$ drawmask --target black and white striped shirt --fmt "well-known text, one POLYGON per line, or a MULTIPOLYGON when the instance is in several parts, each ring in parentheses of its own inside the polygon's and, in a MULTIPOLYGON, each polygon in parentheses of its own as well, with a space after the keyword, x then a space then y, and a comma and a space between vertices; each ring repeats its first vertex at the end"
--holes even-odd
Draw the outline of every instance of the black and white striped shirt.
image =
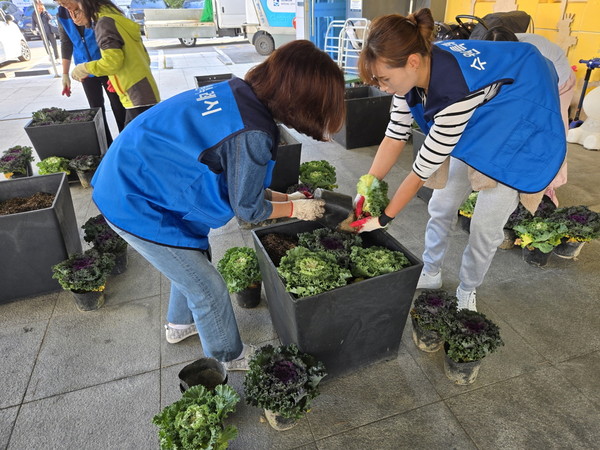
MULTIPOLYGON (((423 146, 421 147, 413 165, 413 171, 424 181, 431 176, 450 154, 459 140, 476 108, 495 97, 500 89, 502 83, 495 83, 480 90, 474 92, 463 99, 448 106, 437 113, 433 119, 434 123, 425 139, 423 146)), ((386 132, 387 137, 406 142, 411 134, 411 126, 413 122, 413 117, 408 105, 404 96, 394 95, 390 116, 390 120, 386 132)), ((425 104, 426 98, 423 93, 423 104, 425 104)))

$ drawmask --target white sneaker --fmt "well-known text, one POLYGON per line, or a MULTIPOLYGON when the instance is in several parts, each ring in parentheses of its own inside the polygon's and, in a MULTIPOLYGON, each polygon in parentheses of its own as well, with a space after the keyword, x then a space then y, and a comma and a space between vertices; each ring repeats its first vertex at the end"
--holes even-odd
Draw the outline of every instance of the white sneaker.
POLYGON ((473 311, 477 311, 476 306, 476 290, 469 291, 465 291, 458 287, 456 292, 456 296, 458 300, 457 309, 467 309, 473 311))
POLYGON ((222 363, 227 371, 249 371, 249 361, 257 350, 256 346, 244 344, 242 353, 238 358, 231 361, 225 362, 222 363))
POLYGON ((422 270, 416 289, 440 289, 442 286, 442 282, 441 271, 434 275, 429 274, 422 270))
POLYGON ((164 326, 166 331, 165 332, 167 342, 173 344, 177 343, 193 335, 199 334, 194 323, 185 328, 180 329, 174 328, 166 324, 164 326))

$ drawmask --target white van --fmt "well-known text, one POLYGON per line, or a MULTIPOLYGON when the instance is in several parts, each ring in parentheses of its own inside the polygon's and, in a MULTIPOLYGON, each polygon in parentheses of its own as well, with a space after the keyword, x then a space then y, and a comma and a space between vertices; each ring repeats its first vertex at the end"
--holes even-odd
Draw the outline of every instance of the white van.
POLYGON ((31 59, 31 51, 23 35, 14 21, 14 18, 10 15, 5 14, 4 11, 0 9, 0 64, 11 60, 27 61, 31 59))

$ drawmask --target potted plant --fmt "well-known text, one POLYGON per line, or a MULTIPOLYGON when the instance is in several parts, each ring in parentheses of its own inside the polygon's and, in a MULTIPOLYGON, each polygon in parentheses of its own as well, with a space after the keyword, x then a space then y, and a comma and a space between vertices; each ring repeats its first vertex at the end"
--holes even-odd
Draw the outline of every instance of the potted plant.
POLYGON ((0 203, 5 204, 34 197, 50 197, 52 201, 39 204, 36 200, 26 201, 32 207, 25 211, 21 210, 0 215, 0 247, 6 257, 0 258, 0 303, 11 301, 19 298, 44 294, 62 289, 57 281, 52 278, 52 266, 67 258, 69 254, 82 251, 81 242, 70 190, 64 173, 53 174, 8 180, 0 183, 0 203))
POLYGON ((101 157, 97 155, 78 155, 70 160, 68 166, 76 172, 83 188, 90 188, 90 183, 100 162, 101 157))
POLYGON ((34 159, 32 155, 32 148, 25 146, 14 146, 5 151, 0 158, 0 171, 4 173, 5 178, 19 178, 28 176, 32 176, 33 172, 32 173, 31 163, 34 159))
POLYGON ((217 269, 220 273, 225 281, 229 292, 235 297, 238 305, 243 308, 254 308, 260 303, 261 289, 261 275, 257 257, 254 249, 247 247, 232 247, 227 250, 222 258, 217 265, 217 269))
POLYGON ((227 448, 229 441, 237 437, 237 428, 232 425, 224 426, 224 420, 234 410, 241 397, 229 385, 217 385, 214 390, 207 390, 202 384, 188 388, 179 400, 166 407, 158 414, 153 417, 152 422, 158 427, 159 445, 162 450, 181 449, 203 449, 222 450, 227 448))
POLYGON ((56 156, 50 156, 37 163, 38 171, 40 175, 50 174, 53 173, 64 172, 68 175, 71 173, 69 169, 69 160, 65 158, 56 156))
POLYGON ((469 232, 470 230, 470 221, 473 214, 477 199, 478 193, 474 190, 460 206, 458 212, 458 222, 461 227, 464 231, 469 232))
MULTIPOLYGON (((364 197, 364 202, 358 212, 366 216, 372 216, 379 217, 384 211, 389 202, 388 193, 388 185, 386 181, 381 181, 371 174, 365 174, 359 178, 357 185, 357 194, 358 194, 364 197)), ((357 214, 357 219, 362 218, 361 214, 357 214)))
POLYGON ((32 119, 26 124, 24 128, 38 155, 41 160, 53 156, 58 156, 71 159, 80 154, 103 155, 107 149, 107 143, 101 107, 76 110, 67 110, 53 107, 40 109, 32 114, 32 119))
POLYGON ((474 382, 478 374, 482 359, 503 345, 498 326, 488 319, 481 313, 474 311, 462 309, 455 314, 448 330, 445 334, 445 357, 444 368, 446 376, 457 384, 462 385, 467 385, 474 382))
POLYGON ((547 218, 535 216, 531 219, 525 220, 514 226, 514 230, 518 237, 515 243, 523 248, 523 259, 530 264, 541 267, 546 265, 553 249, 559 244, 567 232, 566 224, 547 218))
POLYGON ((299 179, 301 183, 308 184, 314 189, 320 188, 328 190, 332 190, 338 187, 336 183, 336 171, 335 167, 325 160, 306 161, 300 165, 299 174, 299 179))
POLYGON ((420 350, 427 352, 435 352, 441 348, 444 341, 444 335, 446 335, 457 311, 457 298, 443 290, 424 290, 415 300, 412 308, 410 312, 411 320, 413 327, 412 337, 415 344, 420 350))
POLYGON ((84 231, 84 240, 92 244, 93 248, 102 253, 112 254, 115 260, 115 264, 111 274, 117 275, 125 272, 127 268, 127 250, 128 246, 127 242, 118 235, 107 223, 103 215, 102 214, 89 218, 82 227, 84 231))
POLYGON ((95 310, 102 306, 104 302, 104 292, 106 280, 111 271, 114 266, 114 256, 107 254, 103 254, 93 249, 81 253, 77 253, 71 256, 67 259, 52 267, 53 273, 53 277, 58 281, 62 288, 69 291, 73 294, 77 308, 81 311, 88 311, 95 310))
POLYGON ((311 401, 319 395, 318 386, 321 380, 326 374, 324 364, 308 354, 300 352, 295 344, 274 347, 269 344, 258 349, 249 362, 249 369, 244 379, 244 387, 246 402, 250 405, 263 408, 269 424, 274 428, 280 431, 292 428, 310 409, 311 401))
POLYGON ((552 215, 552 219, 564 223, 567 228, 566 234, 561 241, 553 250, 554 254, 560 257, 568 259, 573 259, 577 257, 585 243, 600 237, 600 214, 590 210, 587 206, 580 205, 556 209, 552 215))

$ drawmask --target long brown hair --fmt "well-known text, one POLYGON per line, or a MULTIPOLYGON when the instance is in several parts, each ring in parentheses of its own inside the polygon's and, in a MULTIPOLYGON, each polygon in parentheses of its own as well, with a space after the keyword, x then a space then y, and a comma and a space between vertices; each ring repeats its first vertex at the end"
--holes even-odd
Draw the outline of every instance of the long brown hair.
POLYGON ((97 21, 98 17, 98 13, 101 7, 106 6, 112 9, 115 13, 119 13, 123 15, 122 10, 115 4, 110 0, 77 0, 84 15, 90 22, 90 27, 92 22, 97 21))
POLYGON ((345 105, 344 101, 345 83, 343 73, 331 57, 319 49, 309 40, 295 40, 280 47, 263 62, 249 70, 244 79, 251 87, 258 98, 269 110, 275 119, 292 128, 317 140, 327 140, 329 136, 339 130, 343 124, 345 116, 345 105))
POLYGON ((382 61, 391 67, 400 68, 406 65, 408 57, 412 54, 429 55, 432 47, 434 24, 433 16, 428 8, 424 8, 406 17, 396 14, 381 16, 374 20, 370 25, 366 41, 359 58, 358 66, 360 75, 364 82, 376 85, 377 81, 373 79, 373 67, 377 60, 382 61))

